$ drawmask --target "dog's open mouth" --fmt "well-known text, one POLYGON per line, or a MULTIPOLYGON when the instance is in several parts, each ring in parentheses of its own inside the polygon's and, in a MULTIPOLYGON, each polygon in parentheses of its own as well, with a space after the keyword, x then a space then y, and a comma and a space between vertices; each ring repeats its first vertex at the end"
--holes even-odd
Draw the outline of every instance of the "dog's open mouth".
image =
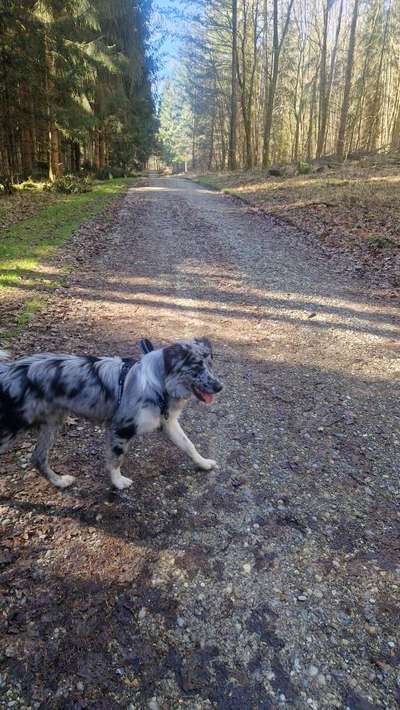
POLYGON ((193 387, 193 392, 198 399, 203 402, 207 404, 211 404, 212 403, 214 398, 213 395, 205 391, 195 387, 193 387))

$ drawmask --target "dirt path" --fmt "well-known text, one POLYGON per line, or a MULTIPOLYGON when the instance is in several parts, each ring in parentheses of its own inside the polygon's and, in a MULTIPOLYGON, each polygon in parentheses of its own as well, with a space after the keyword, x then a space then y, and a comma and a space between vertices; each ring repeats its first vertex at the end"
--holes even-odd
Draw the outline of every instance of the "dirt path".
POLYGON ((365 285, 348 282, 339 264, 327 263, 298 233, 277 226, 233 200, 180 179, 151 179, 149 187, 131 188, 110 224, 97 220, 79 233, 65 251, 75 268, 65 288, 60 288, 47 314, 38 317, 15 350, 67 349, 79 352, 131 354, 140 335, 161 342, 206 333, 215 342, 217 367, 227 389, 209 410, 194 402, 182 423, 204 456, 216 458, 221 466, 212 474, 199 472, 157 434, 133 446, 125 468, 137 484, 123 495, 112 493, 102 469, 100 432, 80 422, 70 422, 53 457, 55 470, 80 474, 76 487, 61 494, 28 468, 30 444, 0 461, 2 530, 0 589, 4 599, 0 630, 0 708, 197 709, 239 710, 277 708, 395 708, 400 701, 400 615, 399 410, 399 315, 395 305, 365 294, 365 285))

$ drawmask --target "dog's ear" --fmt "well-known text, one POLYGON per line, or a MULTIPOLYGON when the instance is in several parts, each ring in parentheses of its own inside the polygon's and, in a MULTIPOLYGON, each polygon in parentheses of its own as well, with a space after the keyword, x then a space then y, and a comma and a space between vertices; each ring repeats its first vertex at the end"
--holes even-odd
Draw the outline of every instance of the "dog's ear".
POLYGON ((182 344, 177 343, 173 345, 168 346, 163 349, 163 353, 165 370, 166 375, 171 374, 175 369, 179 369, 183 364, 189 353, 187 349, 182 344))
POLYGON ((207 350, 211 357, 213 357, 213 352, 211 343, 209 339, 205 337, 200 337, 202 338, 196 338, 194 342, 198 343, 203 346, 207 350))
POLYGON ((143 353, 146 354, 153 351, 154 347, 152 343, 149 339, 144 338, 139 341, 139 345, 143 353))

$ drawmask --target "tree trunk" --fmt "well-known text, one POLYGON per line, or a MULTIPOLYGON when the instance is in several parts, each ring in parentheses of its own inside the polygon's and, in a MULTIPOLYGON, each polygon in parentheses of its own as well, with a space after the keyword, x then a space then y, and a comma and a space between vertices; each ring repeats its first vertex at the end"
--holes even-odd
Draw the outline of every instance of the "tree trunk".
POLYGON ((374 93, 373 104, 369 113, 369 127, 367 148, 370 153, 376 150, 379 134, 379 121, 381 113, 382 83, 382 70, 384 57, 387 51, 386 41, 387 39, 391 6, 389 5, 386 11, 386 16, 384 32, 383 36, 378 69, 376 76, 375 92, 374 93))
POLYGON ((104 129, 100 129, 99 132, 99 168, 101 169, 105 167, 106 163, 105 157, 106 155, 106 146, 104 133, 104 129))
POLYGON ((343 11, 343 0, 341 0, 338 18, 336 27, 335 40, 334 46, 332 51, 330 65, 326 98, 326 113, 324 131, 324 138, 322 150, 324 152, 326 148, 326 143, 328 124, 328 116, 332 89, 333 81, 336 65, 336 59, 339 41, 343 11))
POLYGON ((221 105, 219 108, 219 126, 221 145, 221 159, 220 166, 221 170, 225 169, 226 165, 226 152, 227 154, 225 136, 226 135, 225 130, 225 114, 224 109, 221 105))
POLYGON ((336 151, 336 155, 339 160, 343 162, 345 155, 345 142, 349 108, 350 106, 350 95, 352 78, 354 61, 354 55, 356 39, 356 33, 358 16, 359 0, 354 0, 354 4, 352 18, 349 41, 347 59, 344 91, 341 112, 336 151))
POLYGON ((280 40, 279 39, 278 20, 278 0, 273 0, 273 45, 272 49, 273 61, 272 77, 268 89, 268 101, 266 105, 264 120, 264 135, 263 158, 263 168, 268 167, 270 160, 270 151, 272 124, 275 96, 278 79, 280 54, 288 30, 293 4, 293 0, 289 1, 285 22, 280 40))
POLYGON ((268 101, 265 108, 264 127, 264 135, 263 158, 262 164, 264 168, 268 167, 270 160, 270 147, 272 123, 274 100, 278 77, 279 61, 279 48, 278 25, 278 0, 273 0, 273 46, 272 50, 273 62, 273 69, 271 79, 269 83, 268 94, 268 101))
POLYGON ((45 66, 46 76, 45 80, 47 111, 48 135, 48 151, 49 179, 53 182, 60 174, 60 163, 59 140, 58 130, 56 126, 54 114, 53 79, 55 67, 54 66, 54 58, 50 48, 48 38, 45 36, 45 66))
POLYGON ((317 76, 316 75, 312 84, 313 88, 312 93, 310 111, 309 122, 306 147, 306 152, 307 160, 311 162, 313 151, 312 152, 313 142, 313 127, 316 98, 317 76))
POLYGON ((52 182, 59 177, 59 164, 60 166, 59 149, 58 130, 53 122, 50 119, 48 130, 49 156, 49 178, 52 182))
POLYGON ((251 170, 253 166, 252 144, 251 123, 249 115, 246 110, 246 116, 243 116, 243 120, 245 135, 245 154, 246 158, 245 163, 246 170, 251 170))
POLYGON ((25 178, 29 177, 32 173, 33 161, 33 140, 31 121, 29 90, 24 83, 21 87, 20 97, 23 114, 20 140, 21 152, 22 173, 25 178))
POLYGON ((238 23, 237 16, 237 0, 232 0, 232 56, 231 79, 231 95, 230 118, 230 130, 229 151, 228 164, 229 170, 235 170, 236 168, 237 125, 237 27, 238 23))
POLYGON ((196 152, 197 138, 197 119, 196 114, 197 113, 193 112, 192 135, 192 170, 195 170, 197 166, 196 152))
POLYGON ((22 170, 24 178, 28 178, 32 174, 33 162, 33 147, 31 133, 28 126, 24 125, 21 131, 21 152, 22 170))
POLYGON ((80 171, 81 154, 80 153, 80 146, 79 142, 74 142, 73 145, 74 171, 77 173, 81 172, 80 171))
POLYGON ((101 169, 100 168, 100 149, 99 130, 95 128, 94 137, 94 151, 95 165, 97 170, 101 169))
POLYGON ((329 15, 329 0, 327 0, 323 10, 323 33, 321 53, 320 64, 319 95, 319 102, 318 133, 316 153, 316 159, 320 158, 324 147, 328 108, 326 100, 327 88, 326 73, 327 51, 327 39, 329 15))
POLYGON ((209 171, 212 169, 212 165, 214 156, 214 144, 215 122, 215 108, 214 106, 211 125, 210 138, 210 146, 208 160, 207 168, 209 171))

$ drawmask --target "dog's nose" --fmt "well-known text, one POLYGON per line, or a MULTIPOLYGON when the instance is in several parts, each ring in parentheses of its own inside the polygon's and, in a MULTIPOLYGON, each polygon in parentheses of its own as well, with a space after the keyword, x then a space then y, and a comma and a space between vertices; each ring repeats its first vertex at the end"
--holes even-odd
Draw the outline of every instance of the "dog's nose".
POLYGON ((214 384, 214 390, 216 393, 220 392, 223 388, 223 384, 221 382, 217 381, 214 384))

